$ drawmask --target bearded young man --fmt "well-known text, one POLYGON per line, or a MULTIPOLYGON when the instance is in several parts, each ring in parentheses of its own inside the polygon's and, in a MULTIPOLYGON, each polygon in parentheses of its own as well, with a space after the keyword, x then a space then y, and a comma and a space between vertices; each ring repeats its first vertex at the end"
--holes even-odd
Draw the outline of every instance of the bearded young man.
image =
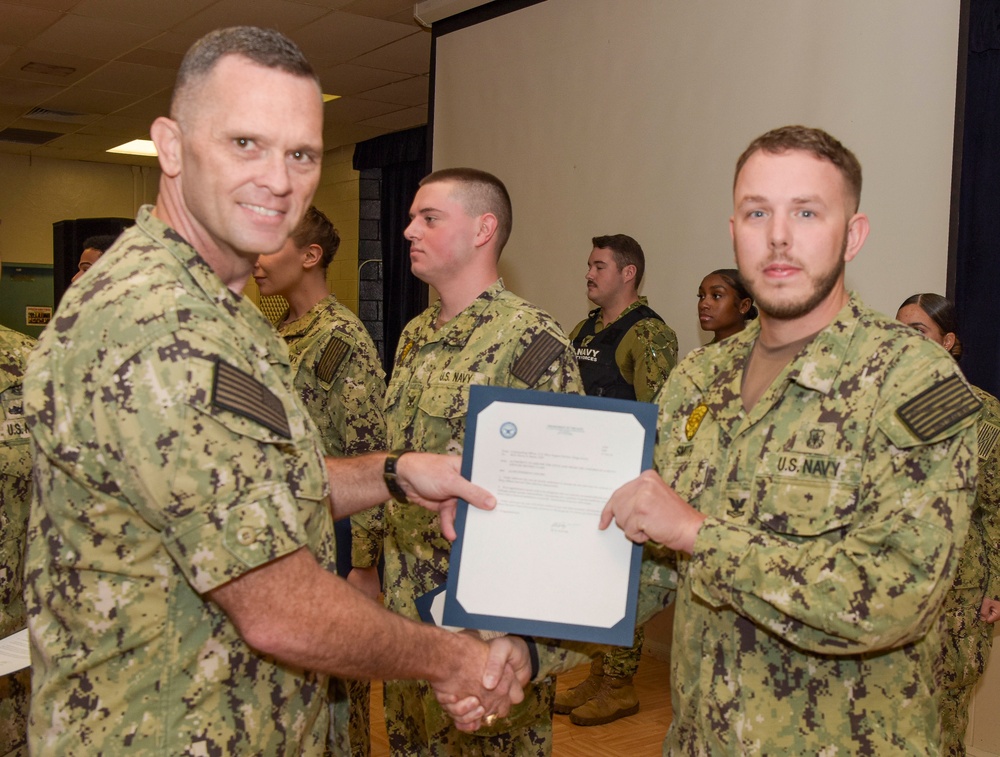
POLYGON ((939 754, 940 733, 932 668, 940 646, 935 625, 967 528, 976 482, 975 420, 979 404, 950 356, 907 328, 871 310, 845 288, 844 268, 863 248, 870 222, 859 210, 862 168, 851 151, 822 130, 793 126, 772 130, 751 143, 737 163, 731 231, 739 270, 760 309, 760 318, 737 335, 695 351, 676 367, 661 392, 656 467, 614 493, 601 519, 605 528, 613 520, 637 543, 656 542, 676 551, 676 577, 662 570, 643 586, 642 605, 655 608, 672 589, 677 591, 671 678, 673 714, 664 754, 939 754))

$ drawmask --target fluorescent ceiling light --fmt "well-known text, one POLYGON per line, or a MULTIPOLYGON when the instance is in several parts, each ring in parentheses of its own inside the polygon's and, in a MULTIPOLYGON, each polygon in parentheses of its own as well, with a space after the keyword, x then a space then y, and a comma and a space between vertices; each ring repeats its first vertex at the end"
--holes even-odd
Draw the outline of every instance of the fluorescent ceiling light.
POLYGON ((112 153, 136 155, 145 156, 156 157, 157 153, 154 144, 151 140, 139 139, 131 141, 107 150, 107 152, 112 153))

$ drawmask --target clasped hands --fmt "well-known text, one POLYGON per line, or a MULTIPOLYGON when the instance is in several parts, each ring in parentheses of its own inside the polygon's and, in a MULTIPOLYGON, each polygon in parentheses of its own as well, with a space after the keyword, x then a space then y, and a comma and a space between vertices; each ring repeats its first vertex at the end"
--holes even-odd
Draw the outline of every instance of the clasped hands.
POLYGON ((502 636, 485 643, 469 632, 460 632, 473 648, 472 653, 458 662, 458 670, 445 680, 432 683, 436 699, 461 731, 472 732, 484 725, 489 726, 498 718, 506 717, 513 706, 524 700, 523 688, 531 678, 531 664, 527 646, 522 638, 515 636, 502 636))

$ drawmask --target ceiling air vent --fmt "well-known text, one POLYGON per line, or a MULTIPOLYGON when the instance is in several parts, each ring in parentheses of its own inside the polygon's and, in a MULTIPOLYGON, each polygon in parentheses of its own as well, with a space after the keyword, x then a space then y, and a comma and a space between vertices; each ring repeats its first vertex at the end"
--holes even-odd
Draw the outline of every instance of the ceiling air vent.
POLYGON ((94 120, 94 116, 82 113, 67 111, 49 109, 41 107, 35 107, 23 116, 25 118, 66 123, 87 123, 94 120))
POLYGON ((0 129, 0 141, 34 145, 40 145, 45 144, 58 137, 63 136, 61 133, 15 128, 0 129))

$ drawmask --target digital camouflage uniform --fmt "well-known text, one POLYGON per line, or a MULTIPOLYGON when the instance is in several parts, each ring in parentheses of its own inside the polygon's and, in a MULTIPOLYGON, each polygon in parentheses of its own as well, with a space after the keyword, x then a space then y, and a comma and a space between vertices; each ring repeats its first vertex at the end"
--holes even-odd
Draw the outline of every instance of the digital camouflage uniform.
MULTIPOLYGON (((26 360, 36 341, 0 325, 0 461, 0 640, 23 629, 27 623, 22 588, 23 563, 31 490, 31 462, 30 439, 24 418, 22 392, 22 381, 26 360)), ((0 677, 0 755, 27 755, 27 718, 30 689, 30 669, 25 669, 0 677)))
POLYGON ((34 755, 320 755, 325 750, 329 724, 328 676, 286 667, 248 648, 222 609, 202 595, 253 569, 305 546, 332 572, 336 557, 325 469, 315 427, 293 394, 286 347, 255 306, 231 292, 181 236, 151 215, 148 206, 105 256, 109 260, 68 291, 29 364, 25 382, 25 404, 35 448, 35 495, 29 527, 26 586, 33 665, 33 688, 29 740, 34 755))
MULTIPOLYGON (((652 402, 671 371, 677 365, 678 353, 678 341, 675 333, 665 322, 652 318, 644 318, 630 328, 615 351, 615 360, 622 375, 634 388, 637 402, 652 402)), ((604 675, 619 678, 628 678, 634 676, 638 669, 645 636, 643 626, 638 624, 631 647, 611 647, 605 652, 602 666, 604 675)), ((625 308, 616 320, 620 319, 639 307, 648 305, 647 297, 639 297, 636 301, 625 308)), ((587 322, 589 316, 573 329, 569 340, 574 341, 587 322)), ((595 330, 598 335, 605 327, 602 314, 598 314, 595 330)), ((583 346, 588 344, 591 338, 584 339, 583 346)))
POLYGON ((979 613, 983 598, 1000 599, 1000 443, 1000 402, 982 389, 972 388, 983 405, 978 422, 979 476, 969 529, 953 585, 946 597, 942 614, 942 650, 937 673, 941 696, 941 717, 944 755, 966 755, 964 740, 968 722, 968 711, 974 687, 985 670, 993 641, 994 625, 980 620, 979 613))
MULTIPOLYGON (((385 390, 384 375, 371 337, 357 316, 330 294, 295 321, 281 325, 277 330, 288 346, 295 387, 303 404, 319 430, 325 454, 334 457, 353 456, 385 448, 385 426, 382 409, 385 390)), ((334 754, 367 757, 370 753, 370 682, 331 678, 331 696, 335 713, 332 719, 337 727, 332 734, 334 754), (341 727, 349 721, 349 730, 341 727)), ((371 509, 380 517, 382 507, 371 509)))
MULTIPOLYGON (((489 385, 550 391, 582 393, 582 384, 570 344, 551 317, 505 289, 499 280, 444 326, 435 329, 441 306, 437 302, 408 324, 401 336, 386 397, 386 416, 389 448, 456 454, 462 452, 469 385, 489 385)), ((547 677, 525 689, 525 701, 514 707, 510 715, 470 736, 454 729, 425 682, 391 681, 385 684, 385 711, 391 751, 396 755, 411 757, 418 755, 510 755, 518 757, 551 754, 553 678, 547 677)), ((385 570, 386 604, 393 612, 418 620, 414 599, 446 583, 451 544, 441 535, 436 514, 411 505, 403 505, 390 500, 386 507, 385 570)))
MULTIPOLYGON (((979 404, 947 353, 909 328, 868 310, 853 295, 834 320, 792 360, 749 413, 740 400, 741 377, 760 326, 754 322, 738 335, 692 352, 672 373, 660 395, 659 437, 654 462, 666 482, 705 516, 690 557, 679 553, 671 674, 673 718, 662 752, 681 755, 936 755, 940 736, 932 667, 941 649, 936 623, 966 533, 975 484, 975 420, 979 404)), ((640 598, 644 618, 655 612, 657 599, 671 588, 663 569, 657 586, 646 585, 640 598)))

